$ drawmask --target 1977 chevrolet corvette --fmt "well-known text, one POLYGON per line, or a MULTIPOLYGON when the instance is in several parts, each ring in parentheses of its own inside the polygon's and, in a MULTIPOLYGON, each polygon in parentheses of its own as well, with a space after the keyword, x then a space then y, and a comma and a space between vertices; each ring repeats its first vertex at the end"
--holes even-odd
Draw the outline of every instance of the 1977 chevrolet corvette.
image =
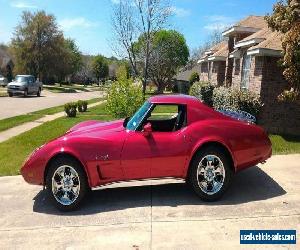
POLYGON ((80 123, 72 128, 64 135, 36 149, 27 160, 21 170, 22 175, 28 183, 46 186, 50 198, 59 209, 65 211, 75 209, 82 201, 91 188, 114 182, 155 178, 173 177, 185 179, 193 188, 200 198, 207 201, 213 201, 219 199, 227 189, 234 174, 239 171, 264 161, 271 156, 272 150, 270 140, 262 128, 253 124, 231 118, 205 105, 194 97, 182 95, 163 95, 150 97, 137 112, 130 118, 110 122, 88 121, 80 123), (159 112, 167 105, 174 113, 167 113, 159 112))

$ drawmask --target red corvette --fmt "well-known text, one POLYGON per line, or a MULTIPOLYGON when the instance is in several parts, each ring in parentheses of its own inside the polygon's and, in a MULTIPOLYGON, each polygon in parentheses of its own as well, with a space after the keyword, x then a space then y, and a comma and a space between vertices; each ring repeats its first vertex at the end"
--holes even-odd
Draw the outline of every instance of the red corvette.
POLYGON ((66 211, 78 207, 89 190, 94 187, 113 182, 153 178, 175 177, 185 179, 203 200, 212 201, 219 199, 229 186, 234 173, 264 161, 271 156, 272 149, 270 141, 263 129, 253 124, 231 118, 203 104, 194 97, 182 95, 151 96, 131 118, 111 122, 89 121, 80 123, 72 128, 64 135, 36 149, 30 156, 20 171, 28 183, 46 186, 52 200, 59 209, 66 211))

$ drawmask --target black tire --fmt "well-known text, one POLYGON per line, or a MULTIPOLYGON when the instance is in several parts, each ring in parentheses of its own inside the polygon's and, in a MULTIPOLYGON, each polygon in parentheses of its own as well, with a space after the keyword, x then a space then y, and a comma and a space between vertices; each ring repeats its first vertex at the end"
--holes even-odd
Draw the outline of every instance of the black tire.
POLYGON ((40 87, 37 93, 37 97, 40 97, 41 95, 41 89, 40 87))
MULTIPOLYGON (((190 183, 193 189, 200 198, 205 201, 215 201, 221 198, 230 185, 233 176, 233 172, 230 160, 222 148, 211 146, 209 146, 197 152, 192 161, 189 170, 188 179, 188 183, 190 183), (211 174, 206 171, 207 175, 203 173, 198 175, 198 167, 200 163, 208 163, 207 159, 214 159, 212 166, 218 166, 217 162, 221 161, 223 166, 222 170, 226 173, 223 175, 221 174, 217 176, 213 175, 215 177, 209 176, 211 174), (218 185, 215 191, 210 192, 212 186, 213 180, 218 185), (202 183, 206 183, 206 187, 201 186, 202 183), (207 178, 210 179, 210 180, 205 179, 207 178), (222 181, 222 185, 220 184, 222 181), (216 180, 219 179, 219 181, 216 180)), ((215 167, 212 169, 216 169, 215 167)))
POLYGON ((26 88, 24 91, 24 97, 27 97, 28 95, 28 90, 26 88))
MULTIPOLYGON (((47 173, 46 180, 46 188, 51 201, 60 211, 71 211, 77 209, 83 201, 87 194, 90 189, 89 186, 86 174, 83 168, 79 162, 72 158, 68 157, 61 157, 52 161, 52 162, 47 173), (55 181, 56 172, 59 168, 64 166, 68 166, 74 169, 78 175, 79 183, 79 192, 77 198, 70 204, 64 204, 58 201, 59 198, 56 198, 57 194, 55 197, 52 187, 53 185, 53 181, 55 181), (53 180, 52 182, 52 178, 53 176, 53 180)), ((65 193, 71 193, 67 191, 67 192, 61 191, 65 193)), ((74 182, 73 184, 74 187, 74 182)), ((73 180, 74 181, 74 177, 73 180)))
POLYGON ((13 94, 11 93, 7 94, 10 96, 8 97, 13 97, 13 94))

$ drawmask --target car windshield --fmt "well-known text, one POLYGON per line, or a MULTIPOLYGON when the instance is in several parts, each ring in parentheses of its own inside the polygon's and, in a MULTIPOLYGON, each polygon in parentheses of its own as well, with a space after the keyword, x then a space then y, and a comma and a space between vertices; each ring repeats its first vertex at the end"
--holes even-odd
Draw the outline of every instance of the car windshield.
POLYGON ((25 82, 26 81, 26 77, 22 76, 16 76, 15 81, 18 82, 25 82))
POLYGON ((144 118, 151 106, 151 103, 147 101, 146 101, 136 113, 130 119, 127 124, 126 129, 131 130, 136 130, 136 129, 140 124, 144 118))

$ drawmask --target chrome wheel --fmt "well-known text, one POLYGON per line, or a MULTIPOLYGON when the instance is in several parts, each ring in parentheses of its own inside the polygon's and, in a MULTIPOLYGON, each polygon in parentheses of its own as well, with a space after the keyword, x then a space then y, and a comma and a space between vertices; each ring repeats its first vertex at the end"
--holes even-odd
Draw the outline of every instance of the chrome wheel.
POLYGON ((64 165, 57 168, 52 177, 52 192, 55 198, 60 204, 65 205, 71 205, 78 198, 80 191, 80 181, 79 176, 76 170, 72 167, 67 165, 64 165))
POLYGON ((197 181, 200 188, 203 192, 209 195, 211 195, 215 194, 220 191, 224 183, 225 177, 225 169, 223 163, 219 157, 215 155, 207 155, 203 157, 198 165, 197 172, 197 181))

